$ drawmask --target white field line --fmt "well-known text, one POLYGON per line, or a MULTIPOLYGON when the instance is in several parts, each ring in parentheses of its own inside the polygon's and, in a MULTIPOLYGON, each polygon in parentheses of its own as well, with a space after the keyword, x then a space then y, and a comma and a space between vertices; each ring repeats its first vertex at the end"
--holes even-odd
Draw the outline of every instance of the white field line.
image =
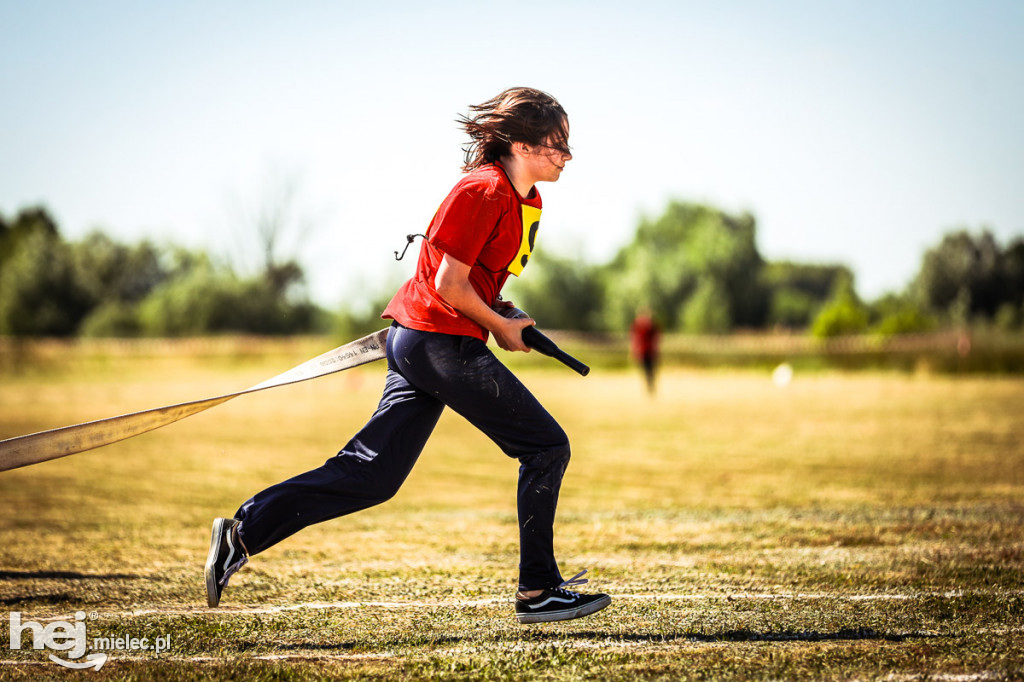
POLYGON ((746 593, 692 594, 617 594, 612 596, 621 599, 690 601, 721 599, 728 600, 812 600, 827 599, 841 601, 897 601, 916 600, 924 598, 957 598, 971 596, 1001 595, 1016 596, 1024 594, 1024 590, 951 590, 947 591, 931 591, 906 594, 896 593, 856 594, 802 593, 746 593))
POLYGON ((118 613, 99 614, 103 616, 178 615, 197 615, 201 614, 216 615, 259 615, 304 610, 374 608, 395 609, 420 608, 462 608, 488 606, 499 604, 512 604, 512 598, 504 599, 484 599, 460 601, 376 601, 312 602, 288 605, 248 608, 241 607, 237 608, 225 607, 212 609, 203 607, 164 610, 160 609, 150 609, 130 611, 118 613))
POLYGON ((886 677, 880 679, 890 682, 910 682, 924 680, 943 682, 975 682, 983 680, 1006 679, 1006 674, 988 671, 984 671, 977 673, 965 673, 961 674, 943 673, 899 674, 891 673, 886 677))
MULTIPOLYGON (((224 607, 212 609, 200 606, 162 609, 142 609, 118 612, 93 612, 89 617, 108 618, 160 615, 177 616, 204 615, 263 615, 305 610, 322 610, 372 608, 397 609, 444 608, 468 608, 512 604, 512 598, 490 598, 471 600, 354 601, 328 602, 311 602, 288 605, 257 607, 224 607)), ((699 601, 720 600, 731 601, 754 600, 788 600, 792 601, 809 600, 828 600, 854 602, 883 601, 909 601, 927 598, 958 598, 970 596, 999 595, 1024 595, 1024 590, 955 590, 908 593, 844 594, 812 593, 708 593, 612 594, 613 599, 648 601, 699 601)), ((36 621, 74 620, 74 613, 45 616, 31 615, 36 621)))

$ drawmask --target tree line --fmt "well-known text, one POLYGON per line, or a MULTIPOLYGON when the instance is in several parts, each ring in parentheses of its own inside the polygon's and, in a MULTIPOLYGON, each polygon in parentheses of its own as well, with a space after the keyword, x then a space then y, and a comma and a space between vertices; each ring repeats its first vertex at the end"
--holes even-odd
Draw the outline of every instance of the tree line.
POLYGON ((865 301, 856 293, 854 273, 843 264, 815 264, 764 260, 756 245, 756 220, 751 214, 732 215, 707 205, 672 201, 658 218, 642 218, 632 240, 606 264, 592 264, 539 252, 532 257, 530 276, 511 283, 508 297, 522 304, 536 319, 556 321, 559 327, 584 331, 627 330, 639 307, 649 309, 665 330, 698 334, 720 334, 742 329, 758 330, 771 329, 807 330, 819 337, 866 333, 889 335, 920 332, 951 326, 994 325, 1004 329, 1020 329, 1024 323, 1024 237, 1016 237, 1004 248, 987 229, 974 234, 966 230, 951 231, 923 255, 919 271, 903 291, 890 293, 874 301, 865 301))
POLYGON ((0 216, 0 334, 15 336, 97 336, 101 337, 184 336, 219 333, 288 334, 323 330, 325 315, 303 292, 303 269, 295 262, 269 263, 255 276, 241 276, 229 264, 218 261, 205 252, 174 246, 159 246, 148 240, 126 245, 97 230, 79 241, 69 242, 62 237, 55 222, 44 208, 29 208, 18 213, 10 222, 0 216))
MULTIPOLYGON (((619 331, 627 329, 639 308, 649 309, 665 330, 699 334, 723 334, 739 329, 807 330, 820 337, 871 332, 887 335, 926 331, 940 327, 984 324, 1012 330, 1024 327, 1024 236, 1002 246, 990 232, 952 231, 924 253, 919 271, 905 289, 868 302, 857 295, 853 271, 841 264, 814 264, 765 260, 756 247, 756 219, 748 213, 732 215, 710 206, 673 201, 658 218, 642 218, 631 241, 607 263, 596 264, 539 250, 532 258, 528 276, 510 283, 506 295, 549 327, 583 331, 619 331)), ((379 311, 393 292, 377 292, 368 313, 350 309, 327 312, 309 300, 300 263, 266 258, 261 271, 247 277, 203 251, 157 245, 147 240, 125 245, 98 230, 75 242, 66 241, 45 208, 25 208, 9 221, 0 214, 0 334, 15 336, 181 336, 220 333, 286 334, 334 331, 348 337, 380 328, 379 311)))

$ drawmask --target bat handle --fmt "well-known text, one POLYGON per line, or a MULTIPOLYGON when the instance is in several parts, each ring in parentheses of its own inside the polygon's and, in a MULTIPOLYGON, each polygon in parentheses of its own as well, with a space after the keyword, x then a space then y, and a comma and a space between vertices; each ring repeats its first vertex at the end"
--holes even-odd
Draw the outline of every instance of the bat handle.
MULTIPOLYGON (((556 359, 583 376, 587 376, 590 371, 590 367, 562 350, 549 338, 533 326, 523 327, 521 334, 524 344, 531 348, 545 355, 556 359)), ((527 313, 518 308, 511 307, 507 308, 496 308, 494 310, 505 317, 512 319, 528 317, 527 313)))
POLYGON ((590 367, 574 357, 559 349, 556 353, 550 356, 561 362, 578 373, 582 376, 587 376, 590 371, 590 367))
POLYGON ((522 329, 522 338, 524 343, 531 348, 543 354, 556 359, 583 376, 589 375, 590 370, 588 366, 559 348, 555 343, 533 326, 529 326, 522 329))

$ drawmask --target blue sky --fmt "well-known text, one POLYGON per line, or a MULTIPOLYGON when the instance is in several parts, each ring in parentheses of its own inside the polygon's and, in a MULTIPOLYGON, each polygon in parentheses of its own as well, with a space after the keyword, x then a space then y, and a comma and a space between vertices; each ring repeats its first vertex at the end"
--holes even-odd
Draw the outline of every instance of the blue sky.
POLYGON ((295 186, 292 241, 282 246, 306 265, 312 291, 323 304, 357 303, 410 274, 412 262, 392 260, 408 232, 421 232, 460 172, 462 139, 454 116, 511 85, 530 85, 553 93, 569 111, 575 157, 558 183, 540 186, 546 203, 539 248, 601 262, 629 240, 641 215, 657 215, 672 197, 755 214, 760 249, 767 258, 847 263, 857 275, 858 290, 868 298, 903 287, 917 271, 923 251, 953 227, 991 228, 1004 242, 1024 230, 1024 2, 923 0, 655 2, 193 2, 60 2, 0 3, 0 212, 9 217, 22 207, 43 203, 72 240, 98 227, 129 241, 144 237, 205 247, 243 262, 253 246, 243 218, 288 182, 295 186))

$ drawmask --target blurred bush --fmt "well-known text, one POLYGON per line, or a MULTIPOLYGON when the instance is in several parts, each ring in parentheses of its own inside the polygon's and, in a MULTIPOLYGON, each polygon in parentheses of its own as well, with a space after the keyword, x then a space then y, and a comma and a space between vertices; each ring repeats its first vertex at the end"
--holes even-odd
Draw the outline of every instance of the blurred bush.
POLYGON ((217 263, 207 253, 171 246, 161 248, 147 241, 126 245, 97 230, 78 242, 65 242, 54 222, 42 208, 22 211, 11 224, 0 220, 0 334, 15 336, 181 336, 231 332, 274 335, 325 331, 329 326, 328 316, 310 301, 303 287, 304 273, 295 262, 275 263, 256 276, 241 278, 229 266, 217 263))

